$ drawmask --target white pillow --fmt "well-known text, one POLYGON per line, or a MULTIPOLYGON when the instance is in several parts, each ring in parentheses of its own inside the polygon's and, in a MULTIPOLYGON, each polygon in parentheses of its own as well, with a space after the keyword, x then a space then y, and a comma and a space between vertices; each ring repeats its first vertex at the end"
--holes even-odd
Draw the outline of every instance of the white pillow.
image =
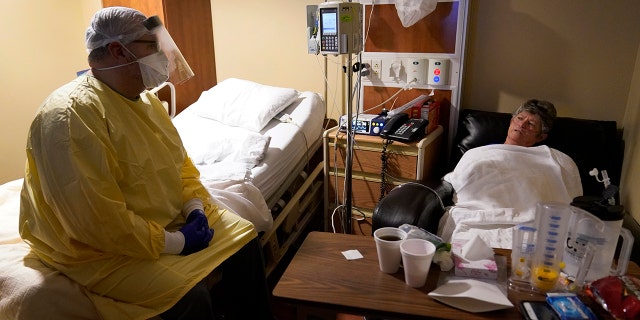
POLYGON ((295 89, 269 86, 250 81, 233 78, 228 78, 210 89, 203 92, 198 100, 191 107, 194 113, 203 117, 216 120, 230 126, 242 127, 258 133, 271 119, 295 100, 299 94, 295 89))

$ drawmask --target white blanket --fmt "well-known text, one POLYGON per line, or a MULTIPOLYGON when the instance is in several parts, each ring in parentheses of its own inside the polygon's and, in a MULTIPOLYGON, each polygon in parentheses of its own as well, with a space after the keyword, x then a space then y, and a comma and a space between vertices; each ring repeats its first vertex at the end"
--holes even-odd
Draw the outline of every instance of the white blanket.
POLYGON ((93 304, 80 286, 59 272, 47 267, 34 255, 30 253, 30 248, 20 237, 18 229, 20 198, 22 178, 0 185, 0 319, 98 319, 99 315, 93 304))
POLYGON ((546 146, 526 147, 507 145, 490 145, 472 149, 466 152, 454 170, 443 178, 451 183, 455 191, 454 204, 441 219, 438 233, 447 241, 458 240, 468 240, 478 234, 487 244, 495 248, 512 248, 512 229, 516 224, 531 223, 535 220, 535 209, 538 202, 557 202, 569 204, 576 196, 582 195, 581 181, 577 167, 571 158, 559 151, 546 146))
POLYGON ((271 230, 273 223, 273 218, 269 209, 259 189, 251 183, 242 181, 227 180, 225 181, 210 180, 202 182, 218 205, 223 208, 231 211, 252 222, 258 232, 265 232, 271 230))
POLYGON ((173 123, 179 132, 186 150, 194 163, 199 167, 212 167, 212 171, 225 175, 229 170, 222 169, 233 165, 234 176, 243 175, 246 169, 250 169, 256 166, 264 157, 265 153, 269 146, 270 137, 238 127, 228 126, 209 119, 196 117, 188 121, 182 119, 185 117, 175 117, 173 123))

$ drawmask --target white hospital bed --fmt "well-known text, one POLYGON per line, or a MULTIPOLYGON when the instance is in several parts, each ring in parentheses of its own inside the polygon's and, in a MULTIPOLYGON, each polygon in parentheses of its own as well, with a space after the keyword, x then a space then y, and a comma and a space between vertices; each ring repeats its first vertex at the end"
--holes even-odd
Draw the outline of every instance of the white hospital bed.
MULTIPOLYGON (((311 214, 322 211, 318 207, 322 202, 321 181, 318 177, 323 164, 311 161, 321 144, 325 111, 324 104, 318 93, 300 92, 286 88, 274 88, 236 79, 227 79, 202 95, 201 99, 175 117, 174 122, 191 157, 202 161, 196 165, 201 171, 201 180, 221 206, 231 209, 254 223, 260 232, 267 260, 267 271, 271 272, 308 222, 311 214), (286 206, 274 220, 269 210, 286 192, 292 192, 286 206), (279 107, 264 113, 264 102, 273 107, 274 101, 283 104, 287 122, 271 118, 279 107), (249 143, 262 140, 262 154, 247 156, 247 149, 257 149, 249 143), (206 117, 206 110, 220 107, 220 103, 227 103, 227 113, 220 109, 217 115, 206 117), (255 131, 233 125, 233 116, 239 116, 236 120, 246 124, 255 131), (308 177, 302 184, 294 183, 303 169, 308 177), (289 93, 294 92, 291 100, 271 94, 282 93, 282 89, 289 93), (250 113, 234 115, 239 107, 250 113), (233 101, 221 101, 230 97, 233 101), (251 117, 263 117, 259 121, 251 117), (223 147, 231 149, 216 150, 223 147), (222 115, 228 118, 217 118, 222 115)), ((81 287, 60 273, 47 267, 29 253, 29 247, 20 238, 18 231, 19 200, 22 183, 20 179, 0 185, 0 319, 99 319, 97 312, 81 287)))
POLYGON ((322 164, 312 159, 322 144, 323 125, 325 114, 324 104, 319 94, 307 91, 299 92, 293 89, 268 86, 244 80, 231 78, 223 81, 201 95, 200 99, 173 119, 187 151, 200 171, 203 183, 217 200, 231 203, 230 209, 254 223, 260 233, 267 260, 267 271, 271 272, 322 202, 321 179, 316 179, 322 171, 322 164), (270 210, 283 198, 287 200, 287 204, 273 221, 270 210), (249 167, 251 184, 243 183, 249 167), (302 173, 306 178, 303 183, 298 180, 302 173))

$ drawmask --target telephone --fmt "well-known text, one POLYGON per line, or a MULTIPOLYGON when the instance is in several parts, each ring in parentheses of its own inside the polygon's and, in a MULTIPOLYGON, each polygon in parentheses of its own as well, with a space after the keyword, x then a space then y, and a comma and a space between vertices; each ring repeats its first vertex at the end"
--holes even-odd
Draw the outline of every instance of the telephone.
POLYGON ((406 142, 413 141, 421 137, 425 134, 425 129, 428 123, 428 120, 422 119, 410 119, 408 113, 399 113, 386 120, 385 125, 380 134, 383 137, 388 139, 406 142))

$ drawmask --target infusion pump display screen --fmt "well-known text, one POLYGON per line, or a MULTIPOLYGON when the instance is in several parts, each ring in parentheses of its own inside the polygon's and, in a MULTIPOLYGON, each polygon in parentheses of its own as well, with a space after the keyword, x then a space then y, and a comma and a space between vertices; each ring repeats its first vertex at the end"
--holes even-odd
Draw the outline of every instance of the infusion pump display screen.
POLYGON ((338 19, 338 12, 337 8, 321 8, 320 11, 321 42, 321 51, 338 51, 338 25, 337 27, 338 19))
POLYGON ((337 8, 330 8, 328 9, 321 9, 321 16, 322 32, 328 34, 337 34, 337 8))

